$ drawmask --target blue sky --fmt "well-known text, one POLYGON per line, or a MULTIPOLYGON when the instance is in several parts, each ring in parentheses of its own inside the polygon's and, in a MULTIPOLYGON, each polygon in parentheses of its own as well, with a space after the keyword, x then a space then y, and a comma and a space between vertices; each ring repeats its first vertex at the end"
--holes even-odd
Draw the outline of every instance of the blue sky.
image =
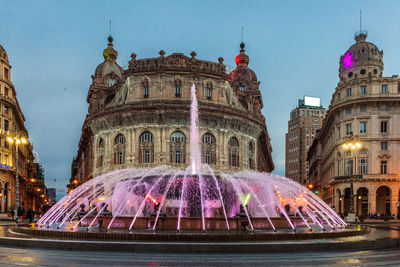
POLYGON ((195 50, 198 58, 217 62, 217 58, 222 56, 226 65, 235 67, 234 58, 238 53, 242 26, 244 27, 244 40, 251 67, 256 73, 261 83, 264 105, 263 112, 272 141, 276 173, 284 175, 285 137, 290 110, 296 106, 298 98, 308 95, 321 97, 322 104, 327 107, 338 80, 338 68, 339 58, 354 42, 353 35, 359 28, 359 10, 363 9, 363 28, 369 31, 368 39, 384 51, 385 77, 400 73, 400 56, 398 52, 400 40, 400 1, 387 1, 379 4, 375 1, 217 1, 89 1, 42 1, 0 0, 0 42, 7 50, 12 67, 12 80, 16 88, 19 101, 26 118, 26 125, 30 134, 30 139, 39 155, 44 168, 48 186, 57 188, 60 196, 69 180, 71 159, 76 153, 82 125, 87 109, 86 97, 91 80, 90 76, 102 60, 102 51, 106 46, 106 41, 109 31, 108 25, 111 18, 115 48, 119 51, 118 63, 125 67, 133 51, 138 58, 157 57, 159 50, 163 49, 168 53, 182 52, 188 55, 195 50))

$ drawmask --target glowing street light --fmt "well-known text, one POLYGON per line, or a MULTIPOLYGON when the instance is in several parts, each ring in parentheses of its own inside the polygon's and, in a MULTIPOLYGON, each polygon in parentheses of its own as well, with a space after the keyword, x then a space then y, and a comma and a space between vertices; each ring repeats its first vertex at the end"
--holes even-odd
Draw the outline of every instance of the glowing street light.
POLYGON ((20 134, 18 132, 17 135, 13 137, 8 135, 7 140, 10 144, 15 144, 15 174, 16 179, 15 182, 15 189, 16 195, 15 204, 15 208, 17 211, 20 203, 19 185, 18 168, 18 146, 20 143, 25 144, 29 143, 28 142, 26 138, 22 136, 18 135, 20 134))

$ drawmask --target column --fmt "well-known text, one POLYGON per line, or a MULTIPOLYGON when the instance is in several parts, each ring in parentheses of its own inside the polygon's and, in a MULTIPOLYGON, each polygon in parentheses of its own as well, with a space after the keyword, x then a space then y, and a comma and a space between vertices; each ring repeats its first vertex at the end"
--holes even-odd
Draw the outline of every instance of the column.
POLYGON ((369 213, 374 214, 376 213, 376 194, 374 193, 369 193, 368 197, 369 205, 369 213))

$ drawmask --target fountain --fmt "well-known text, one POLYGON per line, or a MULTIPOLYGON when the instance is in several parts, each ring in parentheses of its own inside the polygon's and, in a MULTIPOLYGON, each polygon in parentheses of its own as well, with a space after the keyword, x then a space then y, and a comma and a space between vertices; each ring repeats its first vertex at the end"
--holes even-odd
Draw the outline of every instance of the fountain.
POLYGON ((235 173, 215 173, 211 166, 201 163, 199 140, 198 109, 195 84, 191 88, 192 103, 191 107, 190 140, 191 165, 185 170, 175 169, 170 166, 162 166, 154 168, 136 168, 119 170, 103 174, 86 182, 67 195, 52 207, 37 223, 38 229, 87 230, 99 228, 110 229, 125 229, 132 231, 147 229, 155 231, 167 230, 182 231, 202 231, 221 230, 229 232, 233 230, 253 232, 260 229, 290 229, 294 231, 299 227, 307 229, 331 229, 344 228, 346 224, 327 204, 306 188, 290 179, 272 174, 246 170, 235 173))

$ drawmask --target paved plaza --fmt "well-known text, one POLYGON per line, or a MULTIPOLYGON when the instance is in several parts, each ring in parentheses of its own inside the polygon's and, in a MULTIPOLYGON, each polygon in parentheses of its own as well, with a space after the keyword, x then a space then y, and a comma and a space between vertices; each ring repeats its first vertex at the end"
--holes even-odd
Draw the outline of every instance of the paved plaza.
POLYGON ((353 252, 347 251, 343 252, 307 253, 282 253, 260 254, 156 254, 107 252, 48 250, 0 247, 0 266, 300 266, 309 265, 324 266, 328 265, 379 266, 400 266, 400 249, 392 250, 365 251, 353 252))

